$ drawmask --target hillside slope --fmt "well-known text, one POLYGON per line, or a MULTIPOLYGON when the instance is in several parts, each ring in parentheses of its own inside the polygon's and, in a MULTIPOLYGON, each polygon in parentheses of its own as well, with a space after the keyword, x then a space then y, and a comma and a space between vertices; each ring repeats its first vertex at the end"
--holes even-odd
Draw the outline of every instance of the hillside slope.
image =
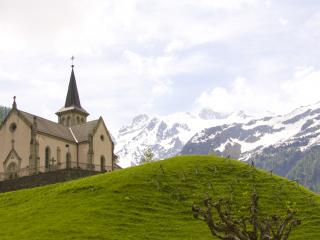
POLYGON ((303 224, 293 231, 291 240, 298 239, 320 239, 320 197, 289 181, 252 168, 246 164, 232 160, 203 156, 186 156, 157 162, 82 179, 66 183, 8 193, 0 194, 0 231, 1 239, 9 240, 14 239, 78 239, 122 239, 138 240, 145 239, 213 239, 205 223, 193 218, 190 207, 194 201, 200 202, 208 191, 215 199, 224 198, 232 198, 238 210, 242 205, 246 205, 254 182, 261 198, 260 203, 260 208, 263 213, 269 212, 277 213, 287 204, 293 203, 300 210, 298 215, 303 224))

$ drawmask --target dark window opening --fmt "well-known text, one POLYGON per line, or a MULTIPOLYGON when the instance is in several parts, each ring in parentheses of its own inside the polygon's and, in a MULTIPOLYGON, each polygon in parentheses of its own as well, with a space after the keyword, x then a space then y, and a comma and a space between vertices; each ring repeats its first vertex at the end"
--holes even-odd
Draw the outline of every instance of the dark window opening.
POLYGON ((71 155, 72 154, 68 153, 66 155, 66 167, 67 169, 71 168, 71 155))
POLYGON ((50 166, 51 151, 49 147, 46 147, 45 152, 45 169, 48 170, 49 170, 50 166))
POLYGON ((101 156, 100 163, 101 168, 101 172, 104 172, 105 170, 105 157, 103 156, 101 156))
POLYGON ((12 133, 16 131, 17 127, 16 123, 11 123, 9 128, 12 133))
POLYGON ((101 135, 100 137, 101 141, 104 141, 104 135, 101 135))

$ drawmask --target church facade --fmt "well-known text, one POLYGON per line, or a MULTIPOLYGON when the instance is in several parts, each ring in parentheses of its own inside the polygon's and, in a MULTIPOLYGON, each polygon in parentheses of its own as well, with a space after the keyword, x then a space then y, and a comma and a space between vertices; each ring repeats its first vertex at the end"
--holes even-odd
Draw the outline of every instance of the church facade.
POLYGON ((0 126, 0 180, 8 179, 65 169, 80 169, 98 172, 112 171, 116 165, 114 162, 115 156, 113 152, 114 148, 114 144, 102 117, 96 120, 91 121, 87 121, 88 113, 81 105, 74 72, 73 64, 65 105, 56 113, 59 122, 54 122, 18 109, 15 97, 11 110, 0 126))

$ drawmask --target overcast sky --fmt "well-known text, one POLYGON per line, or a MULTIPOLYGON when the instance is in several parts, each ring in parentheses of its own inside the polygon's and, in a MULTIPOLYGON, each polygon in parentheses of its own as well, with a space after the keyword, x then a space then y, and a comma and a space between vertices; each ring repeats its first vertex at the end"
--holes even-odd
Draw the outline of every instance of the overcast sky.
POLYGON ((0 0, 0 105, 11 106, 13 95, 17 96, 18 108, 55 120, 54 113, 64 104, 70 73, 70 56, 75 55, 75 72, 82 104, 85 109, 91 113, 91 120, 102 115, 113 134, 122 125, 127 123, 132 117, 140 113, 164 115, 180 111, 196 111, 203 107, 210 107, 217 111, 227 112, 237 110, 243 110, 250 114, 258 114, 268 111, 279 113, 287 112, 298 106, 311 104, 320 100, 320 1, 312 0, 144 0, 0 0))

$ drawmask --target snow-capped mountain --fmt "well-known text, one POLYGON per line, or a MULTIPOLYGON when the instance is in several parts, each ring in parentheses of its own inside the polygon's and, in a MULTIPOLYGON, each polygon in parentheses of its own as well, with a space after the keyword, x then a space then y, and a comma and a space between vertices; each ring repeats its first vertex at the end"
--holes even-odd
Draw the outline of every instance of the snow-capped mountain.
POLYGON ((184 154, 207 154, 212 153, 236 159, 254 161, 257 166, 273 171, 281 175, 294 179, 299 178, 302 183, 314 190, 320 191, 320 103, 317 104, 301 107, 286 115, 273 117, 266 117, 259 119, 254 119, 244 123, 225 124, 204 129, 195 134, 185 145, 180 153, 184 154), (304 171, 303 175, 300 171, 304 171))
POLYGON ((303 139, 309 139, 308 143, 300 147, 300 151, 304 151, 314 145, 320 145, 320 103, 299 108, 288 114, 282 116, 270 117, 266 117, 259 119, 253 119, 245 123, 238 123, 226 124, 203 129, 192 137, 184 147, 182 151, 183 154, 206 154, 211 151, 227 156, 243 160, 249 159, 252 155, 262 151, 263 149, 272 145, 275 146, 291 143, 303 139), (239 151, 230 151, 233 149, 239 149, 239 151))
POLYGON ((240 122, 245 122, 253 118, 241 111, 229 114, 214 112, 213 110, 206 108, 195 114, 189 113, 178 113, 166 116, 150 116, 143 114, 134 117, 130 124, 121 128, 118 133, 115 152, 120 158, 120 165, 124 167, 136 164, 141 158, 145 149, 150 146, 156 158, 161 159, 173 156, 179 154, 187 141, 197 132, 205 128, 221 125, 227 123, 240 122))

